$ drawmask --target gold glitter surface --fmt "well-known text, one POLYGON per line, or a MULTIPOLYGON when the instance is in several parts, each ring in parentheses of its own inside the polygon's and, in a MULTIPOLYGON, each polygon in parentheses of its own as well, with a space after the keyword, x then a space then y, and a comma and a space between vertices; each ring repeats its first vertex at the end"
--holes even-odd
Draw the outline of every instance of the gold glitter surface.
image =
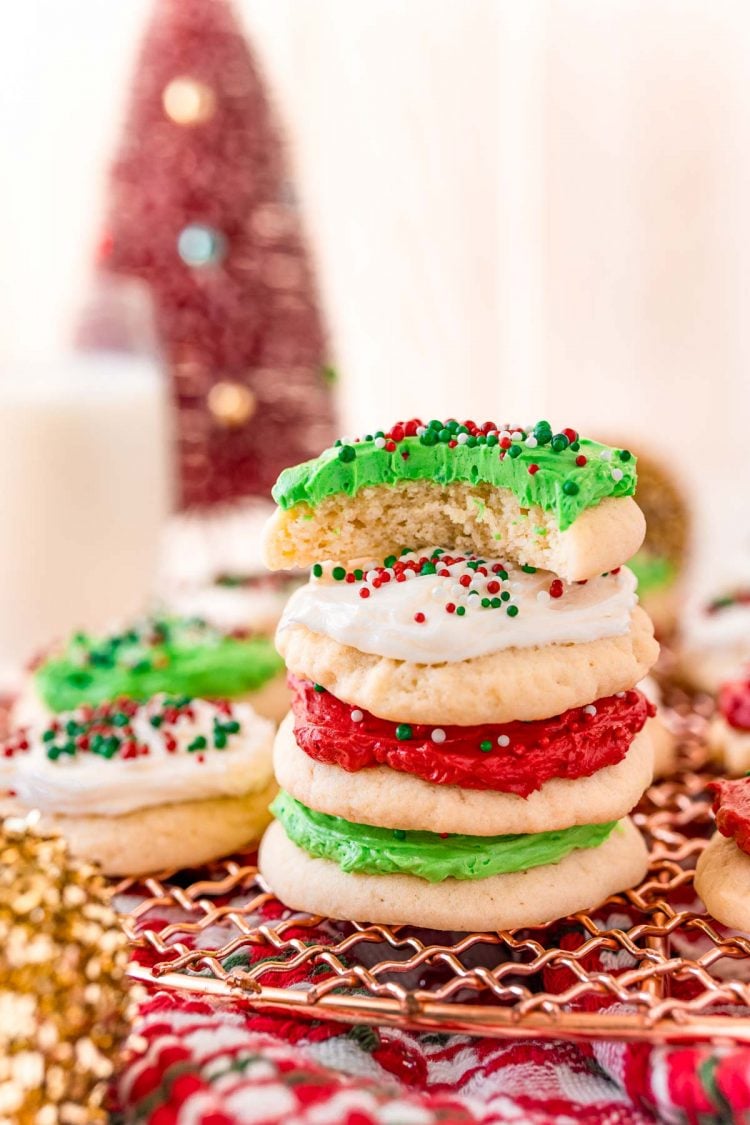
POLYGON ((107 900, 104 880, 92 866, 72 860, 62 839, 42 836, 29 821, 7 820, 0 828, 0 1123, 20 1125, 91 1125, 108 1120, 103 1106, 114 1065, 128 1031, 129 990, 124 976, 128 958, 126 939, 107 900))

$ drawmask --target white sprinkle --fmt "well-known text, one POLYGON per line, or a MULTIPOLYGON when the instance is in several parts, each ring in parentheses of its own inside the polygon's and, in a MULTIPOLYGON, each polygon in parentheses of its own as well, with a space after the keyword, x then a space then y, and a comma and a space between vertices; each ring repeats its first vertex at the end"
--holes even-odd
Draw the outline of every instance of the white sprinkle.
POLYGON ((358 723, 362 721, 364 717, 363 711, 356 709, 351 712, 350 718, 353 722, 358 723))
POLYGON ((538 443, 537 438, 532 435, 527 436, 525 443, 527 447, 532 448, 537 447, 538 443))
POLYGON ((431 733, 431 740, 436 743, 442 743, 446 741, 446 732, 441 728, 435 728, 431 733))
POLYGON ((500 735, 497 739, 497 744, 501 747, 506 747, 510 744, 510 740, 509 736, 505 735, 500 735))
POLYGON ((386 439, 383 437, 379 437, 374 439, 374 444, 376 448, 381 449, 385 447, 386 443, 386 439))
POLYGON ((623 477, 623 471, 618 468, 614 468, 611 472, 612 479, 619 482, 623 477))
POLYGON ((625 697, 626 692, 622 691, 620 691, 615 693, 616 698, 621 698, 625 697))
POLYGON ((521 440, 523 436, 522 431, 515 430, 510 435, 513 440, 521 440))
POLYGON ((506 429, 499 432, 498 436, 500 440, 507 438, 511 438, 511 432, 506 429))
POLYGON ((418 426, 416 429, 416 436, 420 437, 427 432, 427 427, 423 426, 418 426))
POLYGON ((378 572, 374 570, 370 570, 365 574, 365 579, 368 583, 372 583, 378 576, 378 572))
POLYGON ((468 433, 458 433, 456 436, 456 440, 458 444, 463 445, 468 441, 469 435, 468 433))
POLYGON ((464 593, 464 587, 458 583, 454 583, 451 588, 451 593, 454 598, 461 598, 464 593))
POLYGON ((547 590, 540 590, 537 594, 537 601, 540 603, 545 604, 551 601, 551 596, 547 590))
POLYGON ((440 585, 437 585, 432 588, 430 592, 432 597, 437 600, 444 600, 447 594, 447 592, 444 587, 440 585))
POLYGON ((589 704, 583 708, 584 713, 590 716, 596 715, 597 709, 595 705, 589 704))
POLYGON ((600 458, 605 461, 610 461, 612 458, 612 451, 608 449, 603 449, 600 455, 600 458))

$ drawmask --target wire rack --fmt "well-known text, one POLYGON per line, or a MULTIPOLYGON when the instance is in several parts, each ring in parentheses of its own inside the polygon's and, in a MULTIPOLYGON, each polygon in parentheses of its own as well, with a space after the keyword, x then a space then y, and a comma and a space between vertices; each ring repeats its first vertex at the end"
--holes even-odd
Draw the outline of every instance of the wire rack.
POLYGON ((653 1042, 696 1040, 750 1041, 750 938, 724 929, 703 912, 691 886, 693 868, 713 829, 705 787, 711 775, 701 741, 706 719, 695 707, 671 713, 680 737, 680 767, 674 778, 652 785, 634 816, 650 842, 651 862, 647 880, 634 890, 611 898, 601 907, 540 928, 486 933, 456 933, 340 922, 290 911, 263 885, 251 856, 228 859, 203 870, 119 883, 114 889, 134 955, 132 976, 161 987, 201 993, 301 1017, 506 1037, 638 1039, 653 1042))

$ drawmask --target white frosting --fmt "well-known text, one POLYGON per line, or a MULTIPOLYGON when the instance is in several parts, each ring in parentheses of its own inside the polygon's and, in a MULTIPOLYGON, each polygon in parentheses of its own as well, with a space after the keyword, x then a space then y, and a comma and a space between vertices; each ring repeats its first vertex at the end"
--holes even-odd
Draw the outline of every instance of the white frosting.
MULTIPOLYGON (((176 802, 243 795, 263 788, 271 777, 271 751, 274 729, 273 723, 257 715, 248 704, 234 704, 231 715, 241 723, 240 733, 228 735, 226 749, 213 748, 212 730, 213 718, 228 719, 214 704, 195 699, 192 704, 195 718, 181 717, 168 729, 178 743, 174 753, 167 750, 163 732, 148 721, 155 701, 137 710, 131 725, 137 742, 148 747, 148 754, 130 759, 117 757, 107 760, 87 751, 50 760, 42 739, 43 727, 28 729, 29 752, 16 754, 10 761, 14 770, 4 781, 27 807, 62 815, 121 815, 151 806, 176 802), (187 752, 186 747, 198 735, 205 735, 209 746, 203 751, 187 752)), ((59 715, 58 719, 63 725, 70 715, 59 715)))
POLYGON ((272 634, 278 624, 287 595, 283 590, 274 590, 261 585, 245 587, 210 584, 192 589, 177 590, 164 600, 167 610, 181 617, 197 617, 206 621, 215 628, 225 632, 231 632, 236 629, 249 629, 254 632, 272 634))
POLYGON ((372 581, 338 582, 327 576, 311 580, 293 594, 282 616, 279 632, 297 624, 368 654, 426 664, 463 661, 507 649, 592 641, 604 637, 623 635, 629 630, 631 612, 637 601, 635 576, 627 569, 580 584, 563 584, 563 597, 553 598, 547 594, 555 576, 543 570, 530 574, 504 563, 508 578, 501 583, 501 591, 511 595, 499 608, 483 608, 480 603, 488 582, 497 577, 491 573, 485 578, 466 570, 465 564, 451 565, 449 578, 433 574, 413 576, 401 583, 392 580, 376 589, 372 581), (445 611, 447 602, 466 608, 463 616, 445 611), (461 587, 459 577, 470 573, 473 586, 461 587), (517 605, 518 615, 508 616, 507 607, 517 605), (364 585, 370 589, 370 595, 364 599, 359 592, 364 585), (415 614, 425 614, 424 623, 415 622, 415 614))

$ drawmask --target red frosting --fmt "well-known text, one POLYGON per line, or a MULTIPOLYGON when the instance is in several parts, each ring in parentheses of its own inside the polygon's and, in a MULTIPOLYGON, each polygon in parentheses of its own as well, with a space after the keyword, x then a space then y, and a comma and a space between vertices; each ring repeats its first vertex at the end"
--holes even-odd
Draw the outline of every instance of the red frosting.
POLYGON ((723 718, 731 727, 741 730, 750 730, 750 680, 739 680, 725 683, 720 689, 719 698, 719 709, 723 718))
POLYGON ((579 707, 547 720, 476 726, 443 726, 445 739, 438 743, 431 737, 437 725, 392 723, 340 700, 309 682, 289 675, 296 742, 314 760, 334 764, 352 772, 382 764, 434 783, 513 793, 526 797, 552 778, 583 778, 624 759, 633 738, 656 709, 638 690, 597 700, 595 714, 579 707), (363 716, 359 721, 352 720, 352 714, 363 716))
POLYGON ((713 810, 715 814, 717 827, 724 836, 731 838, 742 851, 750 855, 750 776, 733 780, 717 780, 709 783, 708 789, 714 794, 713 810))

